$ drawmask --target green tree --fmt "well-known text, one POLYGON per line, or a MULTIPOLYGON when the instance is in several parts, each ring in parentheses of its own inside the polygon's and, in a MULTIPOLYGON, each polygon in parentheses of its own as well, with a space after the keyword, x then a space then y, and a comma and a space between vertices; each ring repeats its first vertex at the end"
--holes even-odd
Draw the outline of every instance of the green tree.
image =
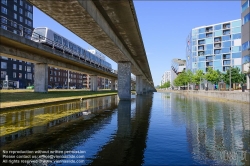
MULTIPOLYGON (((239 68, 237 66, 236 68, 232 67, 231 70, 231 81, 232 85, 234 83, 240 83, 242 82, 242 78, 241 73, 239 68)), ((230 68, 226 73, 224 79, 227 84, 230 84, 230 68)))
POLYGON ((162 88, 169 88, 170 86, 170 81, 168 81, 161 86, 159 87, 162 88))
POLYGON ((192 71, 191 70, 187 70, 186 74, 188 86, 188 91, 189 89, 189 84, 192 83, 193 83, 193 77, 194 75, 192 71))
POLYGON ((195 74, 193 76, 193 83, 198 84, 200 84, 200 81, 203 80, 204 77, 203 70, 196 70, 195 74))
POLYGON ((182 86, 187 84, 188 82, 188 76, 186 71, 183 72, 178 74, 174 81, 174 85, 177 86, 182 86))
POLYGON ((205 78, 208 82, 209 80, 212 84, 216 84, 214 83, 218 82, 219 76, 218 72, 214 70, 212 70, 214 69, 210 67, 209 66, 208 71, 205 75, 205 78))

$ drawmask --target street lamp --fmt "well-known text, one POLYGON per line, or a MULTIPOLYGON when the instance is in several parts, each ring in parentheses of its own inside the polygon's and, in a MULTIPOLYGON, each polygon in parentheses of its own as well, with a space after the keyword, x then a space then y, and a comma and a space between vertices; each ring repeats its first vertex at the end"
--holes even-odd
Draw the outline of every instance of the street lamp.
MULTIPOLYGON (((230 67, 230 80, 229 91, 231 91, 231 64, 230 67)), ((230 61, 230 63, 231 63, 231 62, 230 61)))

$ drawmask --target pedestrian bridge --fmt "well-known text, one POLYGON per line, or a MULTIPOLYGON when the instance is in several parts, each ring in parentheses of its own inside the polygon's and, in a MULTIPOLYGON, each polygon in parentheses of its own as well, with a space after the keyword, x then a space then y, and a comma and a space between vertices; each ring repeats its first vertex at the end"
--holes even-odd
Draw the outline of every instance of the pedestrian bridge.
POLYGON ((136 77, 136 88, 137 94, 141 94, 145 91, 155 91, 154 85, 144 46, 133 2, 128 0, 120 1, 97 1, 67 0, 54 2, 49 0, 27 0, 32 4, 51 17, 65 27, 113 60, 118 63, 118 94, 121 99, 130 99, 130 85, 131 81, 130 74, 133 73, 136 77))

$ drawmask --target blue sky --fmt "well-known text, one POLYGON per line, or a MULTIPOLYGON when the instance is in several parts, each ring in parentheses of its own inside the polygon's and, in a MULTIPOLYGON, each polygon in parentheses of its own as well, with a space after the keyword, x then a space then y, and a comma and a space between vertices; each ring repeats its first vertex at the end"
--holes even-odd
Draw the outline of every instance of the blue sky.
MULTIPOLYGON (((163 74, 165 71, 170 70, 171 64, 171 60, 174 58, 178 58, 185 59, 186 55, 186 39, 192 28, 196 27, 224 22, 241 18, 241 1, 134 1, 134 3, 142 37, 153 79, 155 85, 159 85, 163 74)), ((93 49, 93 47, 75 35, 55 21, 34 7, 33 23, 35 27, 46 26, 64 36, 70 40, 86 49, 93 49)), ((108 58, 105 59, 111 63, 113 69, 117 69, 117 64, 108 58)))

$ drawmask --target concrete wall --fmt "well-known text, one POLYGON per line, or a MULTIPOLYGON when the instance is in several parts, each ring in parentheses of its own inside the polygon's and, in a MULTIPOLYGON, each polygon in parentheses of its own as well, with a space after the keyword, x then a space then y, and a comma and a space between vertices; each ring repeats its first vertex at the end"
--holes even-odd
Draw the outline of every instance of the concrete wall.
MULTIPOLYGON (((239 102, 250 103, 250 92, 232 91, 194 91, 196 90, 192 91, 184 90, 186 91, 169 91, 167 92, 180 93, 187 95, 193 95, 205 97, 214 98, 218 98, 220 101, 221 99, 235 101, 239 102)), ((163 91, 157 90, 159 91, 157 92, 165 92, 163 91)))

